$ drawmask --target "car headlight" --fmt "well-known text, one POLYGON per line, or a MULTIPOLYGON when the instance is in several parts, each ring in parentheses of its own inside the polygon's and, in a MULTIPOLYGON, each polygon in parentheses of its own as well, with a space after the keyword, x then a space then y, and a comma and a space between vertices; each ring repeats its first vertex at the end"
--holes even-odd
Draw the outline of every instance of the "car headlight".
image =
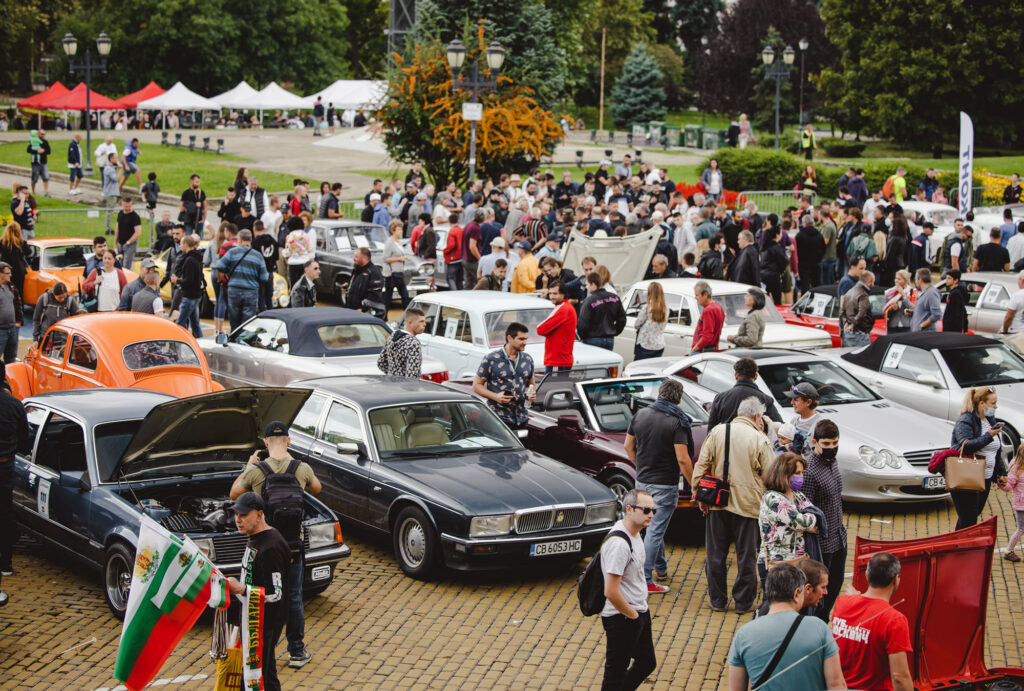
POLYGON ((212 538, 196 538, 191 541, 212 561, 216 561, 216 556, 212 538))
POLYGON ((886 449, 882 449, 876 450, 868 445, 863 445, 859 447, 858 452, 861 460, 870 467, 877 469, 882 469, 887 466, 894 468, 901 468, 901 461, 898 455, 891 451, 886 449))
POLYGON ((287 307, 290 303, 290 295, 283 294, 278 297, 277 302, 280 307, 287 307))
POLYGON ((882 449, 877 454, 883 458, 885 464, 892 468, 897 469, 901 467, 902 463, 901 458, 894 452, 886 449, 882 449))
POLYGON ((435 270, 434 264, 430 262, 424 262, 418 269, 418 273, 421 275, 432 275, 435 270))
POLYGON ((308 525, 306 527, 309 545, 309 549, 316 549, 335 545, 339 540, 340 528, 336 522, 326 522, 308 525))
POLYGON ((513 514, 504 514, 505 515, 477 516, 472 518, 469 531, 470 537, 477 537, 503 535, 510 534, 514 518, 513 514))
POLYGON ((617 502, 614 501, 605 503, 588 506, 585 519, 585 525, 591 525, 606 522, 614 522, 617 517, 617 502))

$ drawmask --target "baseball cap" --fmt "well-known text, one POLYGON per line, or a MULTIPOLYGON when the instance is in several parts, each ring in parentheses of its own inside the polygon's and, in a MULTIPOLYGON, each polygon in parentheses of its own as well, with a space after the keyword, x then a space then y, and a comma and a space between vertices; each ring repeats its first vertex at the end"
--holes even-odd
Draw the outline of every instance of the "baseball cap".
POLYGON ((530 241, 524 240, 517 244, 517 248, 523 249, 528 251, 532 251, 533 245, 530 241))
POLYGON ((154 260, 150 258, 146 258, 141 261, 141 268, 155 268, 158 266, 154 260))
POLYGON ((239 496, 234 503, 232 508, 235 513, 241 515, 245 515, 254 510, 265 511, 265 505, 261 496, 252 491, 248 491, 239 496))
POLYGON ((521 181, 521 178, 519 174, 514 174, 510 176, 510 181, 514 181, 517 182, 521 181))
POLYGON ((381 199, 381 195, 376 193, 372 193, 369 197, 370 201, 380 201, 381 199))
POLYGON ((490 245, 491 247, 506 248, 506 243, 503 237, 497 236, 491 240, 490 245))
POLYGON ((811 384, 807 382, 801 382, 785 393, 786 397, 792 399, 798 397, 816 400, 819 398, 819 394, 816 388, 811 384))
POLYGON ((934 223, 930 221, 926 221, 922 226, 924 228, 928 228, 935 229, 935 227, 934 223))
POLYGON ((272 421, 266 425, 264 437, 284 436, 288 436, 289 434, 287 426, 282 421, 272 421))
POLYGON ((606 158, 601 160, 599 165, 611 165, 612 161, 606 158))

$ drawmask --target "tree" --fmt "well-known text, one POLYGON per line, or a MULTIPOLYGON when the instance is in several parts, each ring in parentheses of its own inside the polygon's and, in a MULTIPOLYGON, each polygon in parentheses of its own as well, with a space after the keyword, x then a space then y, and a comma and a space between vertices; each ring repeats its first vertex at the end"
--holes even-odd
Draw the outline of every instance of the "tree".
POLYGON ((350 24, 349 35, 358 40, 349 41, 348 58, 352 74, 358 78, 373 78, 383 75, 386 66, 387 38, 385 30, 389 22, 389 8, 387 0, 346 0, 345 7, 350 24))
POLYGON ((635 124, 647 123, 652 120, 662 120, 666 112, 665 101, 665 91, 662 85, 663 76, 657 62, 647 51, 646 45, 637 45, 631 52, 624 63, 621 74, 615 84, 612 94, 612 118, 617 127, 628 128, 635 124))
POLYGON ((670 2, 663 0, 644 0, 643 6, 645 10, 653 15, 653 25, 659 43, 677 46, 681 44, 688 66, 692 68, 694 58, 701 50, 701 38, 713 34, 718 24, 718 16, 725 8, 724 0, 674 0, 670 2))
POLYGON ((41 69, 40 61, 47 52, 63 54, 59 45, 51 45, 48 51, 46 47, 59 17, 71 11, 75 0, 17 0, 0 3, 0 89, 16 88, 21 91, 27 91, 35 80, 33 75, 41 69))
POLYGON ((842 107, 849 114, 839 122, 856 130, 863 123, 870 133, 921 148, 941 151, 942 142, 955 143, 958 135, 958 110, 971 114, 980 143, 1010 145, 1023 139, 1014 114, 1024 103, 1024 83, 1012 61, 1020 49, 1019 27, 1024 23, 1024 4, 999 0, 977 0, 967 3, 931 0, 866 0, 853 6, 841 0, 823 0, 822 15, 840 61, 837 67, 822 74, 831 80, 841 79, 842 107))
POLYGON ((649 54, 653 57, 663 75, 662 84, 666 97, 666 106, 671 110, 679 110, 691 106, 693 95, 689 85, 690 76, 682 57, 669 45, 652 45, 647 48, 649 54))
MULTIPOLYGON (((776 80, 766 78, 766 67, 760 59, 757 66, 751 70, 750 77, 753 87, 753 95, 748 117, 754 128, 760 130, 774 132, 775 114, 775 102, 776 80)), ((791 68, 789 81, 784 78, 781 85, 780 106, 780 128, 784 123, 797 121, 797 108, 789 83, 796 76, 798 71, 791 68)), ((783 51, 786 46, 778 32, 773 26, 769 26, 762 47, 771 47, 775 54, 774 68, 783 63, 783 51)))
MULTIPOLYGON (((419 159, 423 161, 427 177, 440 187, 452 180, 461 185, 468 180, 470 124, 461 118, 461 108, 466 99, 466 93, 453 94, 451 77, 445 57, 445 45, 436 40, 412 42, 405 57, 399 56, 389 76, 388 88, 377 116, 388 154, 394 161, 409 162, 419 159)), ((535 165, 542 155, 550 155, 563 134, 552 114, 540 107, 531 90, 502 75, 497 89, 482 93, 483 118, 477 125, 477 167, 481 174, 495 179, 502 172, 526 172, 535 165)), ((467 52, 463 69, 481 56, 477 48, 467 52)), ((484 44, 482 29, 475 44, 484 44)))
POLYGON ((605 45, 605 86, 615 82, 630 51, 638 44, 655 43, 655 32, 651 25, 654 16, 643 10, 642 0, 596 0, 587 18, 583 33, 582 51, 587 77, 586 83, 577 94, 577 101, 595 106, 599 102, 602 30, 606 30, 605 45))

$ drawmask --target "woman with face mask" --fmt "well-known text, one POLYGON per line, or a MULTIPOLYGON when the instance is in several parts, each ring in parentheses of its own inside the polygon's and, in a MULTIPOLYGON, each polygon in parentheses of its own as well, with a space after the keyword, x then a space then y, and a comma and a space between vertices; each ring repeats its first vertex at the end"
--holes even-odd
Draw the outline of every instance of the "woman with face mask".
POLYGON ((763 582, 768 569, 775 563, 805 556, 805 532, 817 532, 818 520, 816 513, 808 510, 815 508, 801 491, 803 485, 805 462, 800 455, 786 452, 779 455, 769 466, 763 477, 765 492, 762 498, 758 520, 762 538, 758 561, 758 570, 763 582))
POLYGON ((965 455, 980 454, 985 460, 985 489, 981 492, 966 490, 951 490, 951 495, 958 517, 956 530, 975 525, 986 503, 993 479, 1001 489, 1006 486, 1006 471, 1001 452, 1000 434, 1003 424, 996 419, 998 404, 997 394, 992 387, 971 388, 966 395, 952 434, 951 448, 961 451, 965 455))

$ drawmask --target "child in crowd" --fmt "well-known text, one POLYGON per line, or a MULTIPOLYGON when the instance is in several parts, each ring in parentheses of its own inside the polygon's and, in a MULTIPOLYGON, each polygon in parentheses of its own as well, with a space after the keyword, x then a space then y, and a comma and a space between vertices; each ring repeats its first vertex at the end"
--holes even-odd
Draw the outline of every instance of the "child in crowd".
POLYGON ((797 434, 795 426, 790 423, 780 425, 776 433, 776 440, 774 444, 774 448, 776 455, 792 451, 794 438, 797 434))
POLYGON ((1018 448, 1014 459, 1007 472, 1007 482, 1004 489, 1012 494, 1011 505, 1016 515, 1016 529, 1009 541, 1004 559, 1013 562, 1020 562, 1021 558, 1015 551, 1015 547, 1024 533, 1024 442, 1018 448))

